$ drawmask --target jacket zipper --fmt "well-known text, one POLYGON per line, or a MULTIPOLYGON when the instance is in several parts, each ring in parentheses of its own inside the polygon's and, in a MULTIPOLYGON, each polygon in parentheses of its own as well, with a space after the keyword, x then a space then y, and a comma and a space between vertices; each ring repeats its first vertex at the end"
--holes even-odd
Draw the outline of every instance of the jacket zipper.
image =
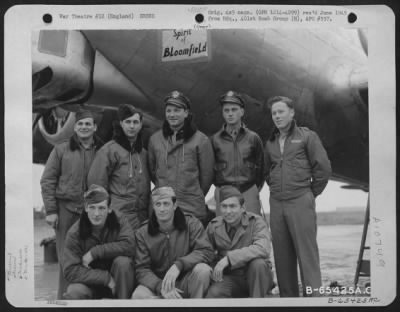
POLYGON ((172 262, 170 258, 170 252, 171 248, 170 244, 171 244, 170 238, 170 234, 167 232, 163 233, 165 234, 168 241, 168 254, 167 259, 168 257, 168 262, 170 263, 172 262))
POLYGON ((139 172, 141 175, 142 171, 142 164, 139 153, 137 153, 137 155, 139 166, 139 172))
MULTIPOLYGON (((288 139, 289 137, 289 133, 285 138, 285 140, 283 146, 283 151, 281 153, 280 163, 281 173, 281 192, 283 192, 283 183, 284 185, 283 179, 284 175, 283 174, 283 166, 284 156, 288 139)), ((280 151, 279 137, 278 140, 278 145, 280 151)))
POLYGON ((175 174, 174 189, 177 190, 178 188, 179 171, 179 152, 180 151, 176 150, 175 165, 176 171, 175 169, 175 174))
MULTIPOLYGON (((239 169, 239 158, 238 158, 240 150, 239 150, 238 146, 238 142, 241 138, 242 132, 241 134, 242 127, 242 125, 238 130, 236 135, 235 137, 229 136, 232 138, 234 145, 234 170, 235 182, 239 181, 238 180, 240 170, 239 169)), ((245 165, 244 162, 242 165, 244 166, 245 165)), ((242 161, 243 162, 243 158, 242 161)))
POLYGON ((169 141, 168 137, 167 140, 166 138, 167 144, 165 156, 165 164, 167 168, 168 166, 168 153, 169 143, 168 139, 169 141))
POLYGON ((86 185, 85 170, 86 156, 85 149, 82 150, 82 148, 81 148, 81 152, 83 152, 83 162, 82 179, 82 186, 84 193, 86 190, 86 185))
POLYGON ((283 192, 283 155, 281 155, 280 163, 281 179, 281 190, 279 191, 283 192))
MULTIPOLYGON (((169 143, 169 139, 173 140, 172 139, 172 137, 167 137, 166 140, 166 144, 165 161, 166 170, 168 173, 168 155, 169 143)), ((180 157, 177 157, 175 166, 176 170, 175 176, 177 177, 178 176, 178 158, 180 157)), ((177 178, 174 181, 173 187, 176 191, 177 187, 177 178)), ((170 181, 169 178, 170 177, 167 177, 168 181, 170 181)))
MULTIPOLYGON (((286 140, 287 139, 286 137, 283 145, 283 149, 281 153, 280 162, 281 179, 281 194, 283 191, 283 164, 285 148, 286 140)), ((279 151, 281 151, 280 146, 279 137, 278 139, 278 145, 279 151)))
POLYGON ((83 149, 81 147, 81 153, 83 153, 83 157, 82 172, 82 188, 85 193, 85 177, 84 179, 85 171, 85 153, 83 149))
POLYGON ((129 171, 129 178, 132 178, 133 174, 132 173, 132 154, 133 153, 129 152, 129 160, 130 164, 129 171))
POLYGON ((238 173, 238 153, 237 140, 237 136, 236 138, 232 138, 234 145, 234 171, 235 181, 237 181, 238 173))

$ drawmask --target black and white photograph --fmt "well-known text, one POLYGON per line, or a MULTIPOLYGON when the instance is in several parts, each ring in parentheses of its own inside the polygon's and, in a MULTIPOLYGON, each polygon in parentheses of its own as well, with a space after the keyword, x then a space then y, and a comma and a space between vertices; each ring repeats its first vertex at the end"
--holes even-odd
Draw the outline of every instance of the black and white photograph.
MULTIPOLYGON (((201 306, 243 306, 310 305, 341 306, 390 304, 392 289, 382 296, 383 280, 395 263, 395 194, 394 146, 380 146, 384 138, 376 139, 378 121, 386 120, 388 142, 394 142, 395 120, 385 117, 393 115, 394 89, 384 95, 371 71, 389 64, 378 64, 377 35, 381 31, 362 23, 351 22, 354 10, 288 7, 254 6, 249 11, 240 6, 187 7, 197 28, 177 21, 164 25, 152 8, 144 6, 143 16, 129 5, 125 11, 109 8, 101 10, 63 10, 53 7, 40 23, 34 23, 21 41, 26 48, 19 73, 26 75, 20 87, 11 82, 5 117, 24 121, 24 128, 11 136, 6 130, 6 143, 19 140, 28 146, 21 165, 11 148, 6 144, 6 163, 17 175, 25 169, 29 172, 23 184, 30 196, 25 196, 17 179, 6 176, 8 206, 6 212, 6 260, 7 298, 24 281, 32 297, 20 304, 31 306, 187 306, 192 301, 201 306), (146 16, 159 22, 135 28, 128 24, 146 16), (14 224, 25 231, 19 241, 14 224), (25 104, 19 109, 12 106, 19 98, 25 104), (223 27, 214 26, 213 22, 224 22, 223 27), (391 172, 383 182, 383 172, 391 172), (386 97, 386 103, 376 103, 386 97)), ((387 287, 397 282, 392 275, 387 287)), ((362 21, 364 10, 355 15, 362 21)))

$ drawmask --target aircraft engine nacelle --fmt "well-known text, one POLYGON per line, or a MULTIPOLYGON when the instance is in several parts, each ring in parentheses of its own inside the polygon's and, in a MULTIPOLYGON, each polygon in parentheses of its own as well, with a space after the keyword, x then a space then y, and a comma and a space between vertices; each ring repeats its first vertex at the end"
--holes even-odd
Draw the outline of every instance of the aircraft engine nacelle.
POLYGON ((140 109, 148 110, 152 107, 149 99, 124 75, 98 51, 94 49, 81 31, 49 30, 42 30, 32 34, 32 65, 33 113, 38 115, 33 127, 41 133, 40 138, 45 140, 52 145, 60 143, 72 136, 75 117, 74 112, 83 107, 93 111, 113 110, 121 103, 132 103, 140 109))
POLYGON ((46 141, 53 145, 57 144, 68 139, 73 133, 73 128, 75 117, 73 111, 79 109, 80 104, 84 103, 90 94, 92 89, 92 76, 94 60, 94 50, 81 32, 77 31, 55 30, 41 30, 32 34, 32 98, 33 112, 40 115, 37 125, 39 130, 46 141))
POLYGON ((38 112, 47 110, 57 106, 72 103, 82 103, 89 94, 91 89, 91 79, 94 61, 94 50, 81 32, 77 31, 53 30, 43 30, 33 33, 32 44, 32 68, 33 100, 33 111, 38 112))

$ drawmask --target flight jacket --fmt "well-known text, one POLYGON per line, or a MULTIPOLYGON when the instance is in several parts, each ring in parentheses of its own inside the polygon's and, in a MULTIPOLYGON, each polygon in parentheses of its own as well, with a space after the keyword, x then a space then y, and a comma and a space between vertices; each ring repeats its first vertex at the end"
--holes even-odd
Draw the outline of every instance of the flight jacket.
POLYGON ((296 198, 304 194, 309 191, 313 193, 315 197, 322 193, 328 182, 331 172, 331 165, 326 152, 317 134, 306 127, 298 127, 293 120, 286 139, 284 143, 284 150, 282 155, 279 144, 279 131, 276 127, 265 145, 265 179, 270 188, 270 193, 273 198, 279 200, 284 200, 296 198))
POLYGON ((62 262, 62 266, 65 278, 69 283, 81 283, 90 286, 107 286, 111 278, 110 271, 113 260, 119 256, 134 257, 135 247, 135 241, 133 229, 128 221, 123 218, 118 218, 113 211, 107 218, 106 224, 98 236, 92 233, 83 238, 82 235, 83 228, 82 218, 72 225, 66 236, 65 246, 62 262), (85 267, 82 263, 82 258, 89 250, 92 254, 93 260, 89 268, 85 267))
POLYGON ((221 259, 226 256, 230 264, 229 270, 243 273, 244 268, 254 259, 260 258, 271 264, 270 258, 272 249, 271 244, 271 236, 268 226, 261 216, 245 211, 242 215, 240 223, 232 240, 229 237, 226 230, 225 222, 222 216, 219 216, 213 219, 208 225, 206 231, 210 242, 217 253, 215 264, 221 259))
POLYGON ((264 182, 263 171, 264 162, 262 141, 258 135, 243 125, 242 125, 235 139, 225 131, 225 125, 217 133, 212 136, 211 141, 214 150, 215 158, 215 186, 230 185, 235 185, 242 193, 256 184, 258 188, 261 188, 264 182))
POLYGON ((141 134, 139 133, 135 143, 131 146, 120 125, 114 123, 114 134, 113 139, 104 145, 98 152, 93 162, 88 175, 88 185, 95 184, 103 186, 109 191, 111 199, 111 208, 119 214, 127 215, 134 227, 138 228, 142 222, 148 218, 149 208, 148 210, 150 191, 150 179, 147 162, 147 152, 142 145, 141 134))
POLYGON ((97 151, 104 144, 99 137, 94 135, 93 140, 93 144, 89 149, 85 150, 80 144, 77 136, 75 133, 69 140, 55 146, 48 159, 40 181, 42 194, 46 215, 54 214, 58 213, 57 200, 67 200, 76 203, 73 207, 80 209, 77 211, 73 210, 74 213, 80 213, 83 208, 83 193, 87 190, 86 177, 97 151))
POLYGON ((167 122, 164 123, 163 128, 151 136, 148 148, 149 167, 152 180, 156 187, 169 186, 173 188, 176 194, 178 206, 186 213, 190 213, 201 219, 205 218, 207 214, 205 203, 205 196, 209 190, 213 181, 214 154, 209 138, 199 130, 198 131, 189 114, 182 129, 178 131, 176 144, 172 144, 171 136, 173 133, 167 122))
POLYGON ((174 263, 180 270, 179 280, 186 273, 193 269, 196 264, 201 263, 210 264, 214 257, 214 252, 207 238, 203 227, 200 221, 192 215, 184 214, 179 207, 175 209, 174 223, 175 225, 173 230, 167 233, 161 232, 158 228, 158 224, 154 213, 135 234, 136 238, 136 249, 135 262, 136 278, 138 283, 145 286, 154 292, 160 295, 161 285, 162 281, 166 273, 174 263))

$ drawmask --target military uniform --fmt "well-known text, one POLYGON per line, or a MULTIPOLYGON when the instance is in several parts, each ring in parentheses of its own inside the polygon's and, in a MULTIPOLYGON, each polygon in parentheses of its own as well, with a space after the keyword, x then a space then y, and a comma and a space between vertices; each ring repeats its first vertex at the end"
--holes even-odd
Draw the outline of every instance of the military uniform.
POLYGON ((143 148, 140 136, 136 140, 135 144, 131 146, 120 125, 114 124, 114 139, 105 144, 99 151, 94 160, 90 171, 88 175, 88 185, 95 184, 100 185, 108 189, 111 199, 110 206, 115 211, 118 216, 125 216, 130 222, 134 230, 138 229, 141 223, 148 218, 149 209, 150 179, 147 163, 147 151, 143 148))
POLYGON ((184 215, 178 206, 175 211, 174 222, 175 226, 169 233, 160 232, 154 211, 151 218, 136 232, 136 246, 135 265, 137 282, 140 284, 133 294, 131 299, 143 299, 161 296, 161 283, 166 273, 172 265, 176 265, 181 272, 176 282, 176 287, 183 290, 183 297, 188 298, 202 298, 204 295, 210 283, 210 269, 207 263, 210 263, 214 257, 212 248, 206 237, 203 227, 199 220, 192 215, 184 215))
POLYGON ((126 299, 130 298, 135 283, 134 278, 134 269, 133 262, 135 243, 133 230, 129 222, 123 219, 118 219, 113 211, 107 218, 110 220, 100 232, 93 231, 89 236, 83 239, 81 232, 81 222, 83 217, 74 224, 69 231, 66 239, 65 250, 62 260, 65 277, 70 283, 64 296, 64 299, 98 299, 104 297, 114 297, 107 286, 111 278, 115 279, 116 287, 116 298, 121 299, 126 299), (82 258, 89 250, 92 254, 93 260, 89 267, 82 266, 82 258))
POLYGON ((210 222, 206 230, 209 239, 217 253, 217 257, 216 262, 226 256, 230 264, 228 268, 224 270, 223 282, 215 282, 210 286, 206 298, 239 297, 248 297, 261 298, 266 296, 273 286, 273 280, 270 261, 271 245, 269 229, 261 216, 245 211, 242 215, 241 220, 233 235, 228 233, 226 224, 222 216, 217 217, 210 222))
MULTIPOLYGON (((213 179, 214 155, 210 141, 207 136, 198 130, 192 120, 190 113, 185 120, 182 128, 177 132, 175 136, 167 121, 164 122, 162 129, 153 134, 150 139, 148 149, 149 168, 152 180, 156 187, 167 186, 172 186, 176 194, 177 202, 178 206, 186 213, 192 214, 204 222, 207 220, 208 214, 205 203, 205 197, 212 183, 213 179)), ((175 91, 165 99, 165 105, 174 105, 180 108, 189 109, 189 103, 187 98, 183 96, 180 92, 175 91)))
MULTIPOLYGON (((214 182, 215 186, 216 214, 220 216, 219 205, 219 197, 220 187, 224 185, 231 185, 239 189, 244 196, 247 210, 260 215, 261 213, 261 208, 259 196, 259 191, 262 187, 264 183, 263 172, 264 161, 263 152, 263 145, 259 136, 242 124, 236 133, 231 133, 227 130, 227 126, 225 123, 221 130, 214 134, 211 139, 215 157, 215 162, 214 171, 215 175, 214 182)), ((244 109, 244 102, 239 93, 229 91, 221 97, 220 102, 222 106, 226 103, 238 105, 244 109)))
POLYGON ((299 296, 297 272, 297 260, 299 261, 302 283, 304 292, 307 286, 317 290, 321 285, 321 278, 318 247, 316 238, 317 232, 317 227, 315 205, 315 198, 324 190, 331 173, 331 167, 327 154, 316 133, 304 127, 297 127, 294 119, 284 142, 282 153, 279 141, 279 130, 275 129, 265 147, 265 173, 266 181, 270 188, 270 220, 273 243, 276 271, 281 297, 295 297, 299 296))
POLYGON ((110 205, 117 215, 126 217, 131 224, 134 230, 138 229, 141 223, 148 218, 149 212, 150 177, 147 162, 147 152, 143 146, 141 135, 141 128, 137 127, 136 129, 140 129, 133 138, 128 138, 127 129, 123 129, 121 125, 126 120, 136 115, 142 116, 131 104, 121 104, 118 109, 119 122, 114 123, 114 130, 113 139, 102 147, 93 162, 92 167, 88 175, 88 185, 94 184, 101 185, 109 191, 111 199, 110 205))
MULTIPOLYGON (((56 234, 56 246, 58 259, 63 259, 64 244, 67 232, 72 225, 78 220, 83 208, 83 194, 87 187, 86 182, 87 174, 97 151, 102 145, 101 140, 95 135, 93 145, 88 148, 84 148, 79 142, 78 138, 75 133, 68 141, 55 146, 48 159, 40 181, 41 185, 42 194, 46 215, 58 214, 58 221, 55 228, 56 234)), ((62 262, 59 260, 59 283, 58 287, 57 298, 61 299, 67 285, 62 272, 62 262)))

